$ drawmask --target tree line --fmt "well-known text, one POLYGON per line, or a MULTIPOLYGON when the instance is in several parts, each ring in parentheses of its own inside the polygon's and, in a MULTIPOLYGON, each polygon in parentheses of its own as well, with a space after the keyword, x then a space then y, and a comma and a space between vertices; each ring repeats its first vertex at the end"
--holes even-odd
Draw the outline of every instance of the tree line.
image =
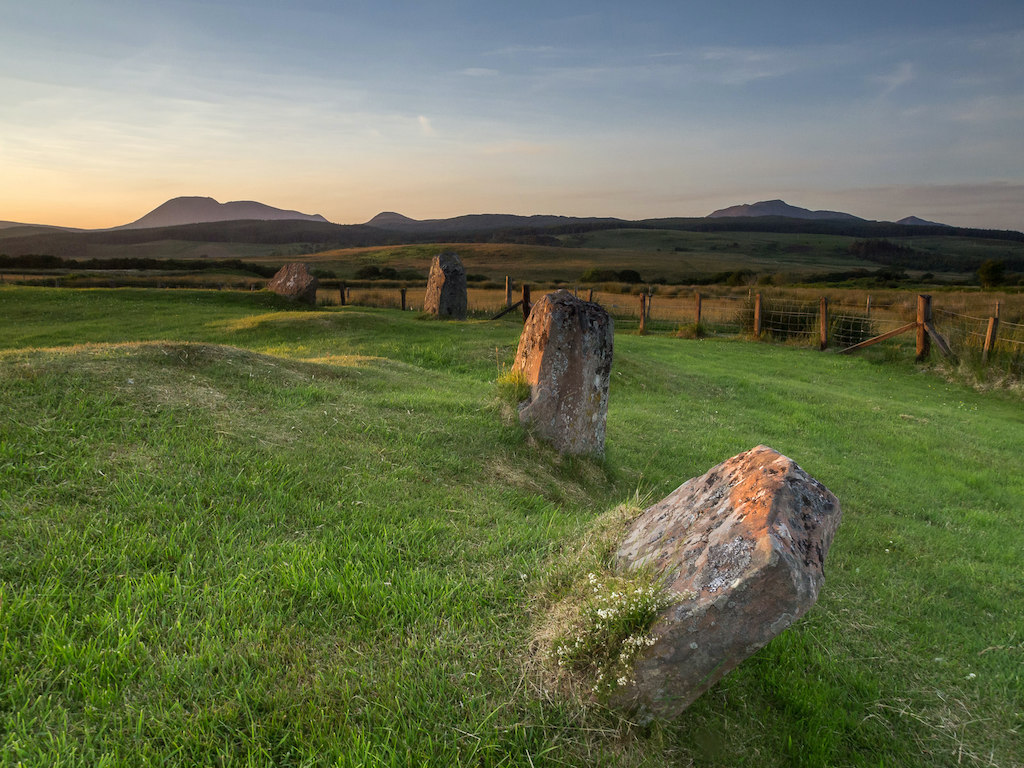
POLYGON ((0 269, 43 269, 47 270, 62 269, 87 271, 92 270, 133 270, 187 272, 201 271, 236 272, 267 278, 272 277, 279 270, 276 266, 255 264, 238 259, 202 260, 162 259, 130 257, 79 259, 69 259, 47 254, 27 254, 18 256, 0 255, 0 269))

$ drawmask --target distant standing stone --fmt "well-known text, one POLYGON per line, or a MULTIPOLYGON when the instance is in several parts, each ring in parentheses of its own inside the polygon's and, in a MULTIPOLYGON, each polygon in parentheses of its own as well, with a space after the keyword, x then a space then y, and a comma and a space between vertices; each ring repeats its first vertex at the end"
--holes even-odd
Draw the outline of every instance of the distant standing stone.
POLYGON ((512 372, 522 372, 531 387, 531 398, 519 406, 520 421, 532 425, 537 434, 549 441, 563 454, 603 454, 604 449, 612 356, 614 323, 607 312, 597 304, 580 300, 565 289, 545 295, 535 303, 522 333, 512 372))
POLYGON ((316 304, 316 294, 318 286, 318 279, 309 272, 308 265, 304 263, 287 263, 279 270, 267 285, 268 289, 288 299, 299 301, 312 305, 316 304))
POLYGON ((453 252, 444 252, 435 256, 430 268, 424 303, 424 312, 435 317, 465 320, 467 312, 467 280, 465 270, 457 254, 453 252))
POLYGON ((699 477, 689 480, 635 520, 616 554, 620 567, 631 569, 646 567, 666 578, 668 589, 681 597, 681 601, 664 610, 651 632, 657 642, 642 652, 635 665, 633 682, 620 692, 619 703, 648 715, 675 717, 722 677, 788 627, 814 604, 824 580, 823 563, 842 516, 837 498, 790 459, 763 444, 728 460, 699 477))

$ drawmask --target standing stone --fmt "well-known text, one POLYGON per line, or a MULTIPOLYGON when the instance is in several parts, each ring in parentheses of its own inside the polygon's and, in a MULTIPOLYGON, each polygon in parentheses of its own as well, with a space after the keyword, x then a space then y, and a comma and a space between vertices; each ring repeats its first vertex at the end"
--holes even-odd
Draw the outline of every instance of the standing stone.
POLYGON ((579 454, 604 454, 610 376, 613 348, 613 321, 606 311, 597 304, 580 300, 564 289, 544 296, 534 304, 522 333, 512 371, 523 373, 531 388, 531 398, 519 406, 520 422, 531 424, 537 434, 549 441, 562 453, 579 454))
POLYGON ((303 263, 287 263, 279 270, 267 285, 268 289, 288 299, 299 301, 312 305, 316 304, 316 294, 318 286, 318 279, 309 272, 308 265, 303 263))
POLYGON ((650 633, 657 640, 636 659, 633 682, 620 691, 618 703, 648 716, 675 717, 722 677, 788 627, 814 604, 824 580, 823 563, 842 515, 838 499, 791 460, 763 444, 730 459, 697 478, 689 480, 634 521, 616 555, 621 568, 633 569, 646 567, 663 576, 669 591, 681 600, 663 611, 650 633))
POLYGON ((453 252, 444 252, 435 256, 430 267, 423 311, 427 314, 440 318, 465 319, 467 312, 467 280, 465 270, 457 254, 453 252))

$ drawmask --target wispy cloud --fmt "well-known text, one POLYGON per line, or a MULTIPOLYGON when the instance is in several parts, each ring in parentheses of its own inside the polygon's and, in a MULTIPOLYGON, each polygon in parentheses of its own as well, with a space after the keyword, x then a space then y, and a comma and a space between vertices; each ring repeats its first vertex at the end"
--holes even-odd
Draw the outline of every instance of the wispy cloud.
POLYGON ((499 70, 491 68, 475 67, 471 67, 460 70, 460 74, 470 77, 492 77, 500 74, 499 70))
POLYGON ((517 140, 509 140, 481 145, 475 151, 481 155, 494 156, 510 155, 533 156, 551 153, 555 151, 555 145, 536 142, 517 140))
POLYGON ((804 62, 792 52, 779 50, 728 48, 704 48, 699 55, 703 63, 713 71, 717 80, 729 85, 742 85, 759 80, 783 76, 800 69, 804 62))
POLYGON ((418 115, 417 120, 421 132, 424 136, 428 136, 432 137, 436 135, 436 132, 430 119, 423 115, 418 115))
POLYGON ((894 70, 888 74, 873 77, 873 80, 883 85, 883 94, 888 95, 895 91, 912 82, 916 79, 916 69, 913 63, 908 61, 903 61, 894 70))
POLYGON ((544 45, 540 46, 518 45, 512 45, 488 51, 483 55, 496 56, 511 56, 524 54, 539 55, 546 55, 567 53, 569 49, 559 48, 554 46, 544 45))

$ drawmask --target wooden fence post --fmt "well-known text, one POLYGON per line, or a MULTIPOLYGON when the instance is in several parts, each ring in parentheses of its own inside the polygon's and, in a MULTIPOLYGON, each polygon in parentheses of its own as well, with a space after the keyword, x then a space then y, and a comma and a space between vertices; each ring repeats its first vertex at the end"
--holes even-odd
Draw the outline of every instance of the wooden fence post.
POLYGON ((522 311, 524 323, 526 322, 529 317, 531 311, 530 290, 530 285, 524 284, 522 288, 522 311))
POLYGON ((1001 311, 1001 307, 1002 301, 996 301, 995 305, 995 309, 994 318, 998 321, 1000 318, 1001 311))
POLYGON ((346 285, 344 281, 340 281, 339 284, 339 289, 340 299, 339 297, 340 306, 344 307, 346 304, 346 285))
POLYGON ((828 302, 827 297, 821 297, 820 302, 820 344, 819 349, 823 350, 827 349, 828 345, 829 315, 828 310, 828 302))
POLYGON ((702 309, 702 297, 700 293, 696 291, 695 296, 694 324, 697 326, 701 325, 702 309))
POLYGON ((753 330, 755 338, 760 338, 762 330, 762 296, 759 292, 755 297, 754 310, 754 316, 753 321, 754 325, 753 330))
POLYGON ((990 353, 993 349, 997 340, 998 330, 1000 320, 998 316, 989 318, 987 330, 984 343, 982 359, 983 363, 987 362, 990 353))
POLYGON ((639 296, 640 300, 640 316, 639 333, 642 335, 646 333, 646 293, 641 292, 639 296))
POLYGON ((589 291, 588 302, 593 302, 593 294, 594 292, 592 287, 589 291))
POLYGON ((926 325, 931 323, 932 319, 931 296, 926 294, 918 295, 917 316, 917 325, 916 358, 919 362, 927 359, 930 353, 931 342, 926 325))
POLYGON ((654 291, 653 287, 649 287, 647 295, 646 318, 649 319, 650 317, 653 300, 654 291))
POLYGON ((868 295, 866 302, 866 314, 869 319, 870 317, 871 311, 872 299, 871 295, 868 295))
POLYGON ((510 276, 506 276, 505 281, 506 309, 512 306, 512 281, 510 276))
POLYGON ((400 289, 401 303, 401 310, 406 312, 407 298, 407 290, 405 286, 400 289))

